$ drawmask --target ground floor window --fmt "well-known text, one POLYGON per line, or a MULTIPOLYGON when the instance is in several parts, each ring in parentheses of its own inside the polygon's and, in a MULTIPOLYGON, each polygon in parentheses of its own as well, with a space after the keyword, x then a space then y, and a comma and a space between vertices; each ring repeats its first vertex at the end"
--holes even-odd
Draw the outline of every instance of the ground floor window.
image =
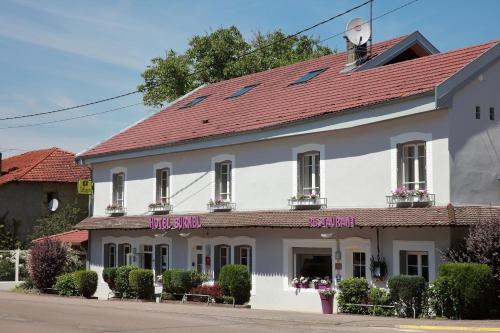
POLYGON ((353 273, 353 277, 360 278, 366 278, 366 253, 364 252, 353 252, 352 255, 353 273))
POLYGON ((252 272, 252 247, 249 245, 238 245, 240 246, 235 246, 235 259, 234 263, 237 264, 243 265, 247 267, 250 273, 252 272))
POLYGON ((162 275, 163 272, 169 269, 169 246, 165 244, 160 244, 155 246, 155 273, 157 276, 162 275))
POLYGON ((295 247, 292 249, 294 268, 293 266, 294 273, 294 277, 322 278, 331 277, 332 275, 332 252, 331 248, 309 248, 295 247))
POLYGON ((127 264, 127 257, 131 252, 131 245, 128 243, 123 243, 118 245, 118 266, 128 265, 127 264))
POLYGON ((424 277, 426 281, 429 281, 429 256, 427 251, 400 251, 400 270, 401 274, 420 276, 424 277))
POLYGON ((116 267, 116 245, 113 243, 108 243, 104 244, 104 267, 116 267))

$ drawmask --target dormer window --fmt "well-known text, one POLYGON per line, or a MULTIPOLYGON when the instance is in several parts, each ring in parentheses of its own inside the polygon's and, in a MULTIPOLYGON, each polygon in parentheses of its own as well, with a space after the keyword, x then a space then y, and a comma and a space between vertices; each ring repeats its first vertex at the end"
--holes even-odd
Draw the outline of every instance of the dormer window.
POLYGON ((188 108, 193 106, 199 103, 208 97, 208 95, 204 95, 206 96, 200 96, 195 98, 180 108, 188 108))
POLYGON ((303 83, 307 82, 314 78, 326 70, 328 68, 323 68, 315 70, 314 70, 307 73, 292 83, 292 85, 303 83))
POLYGON ((246 93, 251 90, 255 87, 257 86, 257 84, 253 84, 244 87, 235 92, 230 96, 227 98, 233 98, 238 97, 246 93))

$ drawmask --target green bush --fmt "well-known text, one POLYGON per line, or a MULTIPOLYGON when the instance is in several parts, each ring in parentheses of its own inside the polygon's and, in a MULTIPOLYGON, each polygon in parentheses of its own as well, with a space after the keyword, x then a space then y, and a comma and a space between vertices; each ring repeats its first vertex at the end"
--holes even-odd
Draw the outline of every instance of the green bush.
POLYGON ((60 296, 76 296, 78 295, 78 291, 76 286, 75 275, 72 273, 65 273, 67 274, 63 274, 56 277, 56 282, 54 286, 54 288, 60 296))
POLYGON ((221 270, 218 283, 222 289, 224 295, 230 296, 234 297, 236 304, 244 304, 250 300, 251 282, 251 278, 247 266, 243 265, 224 265, 221 270))
POLYGON ((347 304, 366 304, 368 299, 368 291, 369 287, 368 282, 365 278, 347 278, 349 279, 342 280, 339 284, 339 288, 340 292, 337 300, 338 302, 338 307, 340 312, 348 313, 361 314, 366 314, 368 311, 366 307, 350 305, 347 304))
POLYGON ((202 274, 195 271, 179 269, 172 269, 164 272, 162 276, 163 290, 168 293, 187 293, 193 288, 200 286, 206 279, 202 274))
POLYGON ((84 297, 89 298, 93 296, 97 289, 98 280, 98 276, 96 272, 85 270, 77 271, 73 273, 75 284, 78 294, 84 297))
POLYGON ((153 271, 149 269, 137 269, 135 270, 131 270, 129 274, 129 285, 133 293, 140 299, 152 299, 154 296, 153 271))
POLYGON ((444 316, 457 319, 471 319, 487 317, 489 315, 494 303, 494 279, 492 269, 488 266, 484 264, 474 263, 448 263, 440 266, 439 271, 439 276, 435 283, 436 295, 438 306, 441 310, 444 316))
POLYGON ((376 315, 387 316, 391 316, 394 312, 393 308, 377 307, 377 305, 387 306, 391 305, 391 297, 389 291, 385 289, 381 288, 373 288, 369 290, 368 295, 369 303, 376 306, 373 307, 372 313, 376 315))
POLYGON ((426 289, 426 282, 423 277, 419 276, 400 275, 389 278, 388 284, 392 300, 396 308, 395 309, 399 315, 407 317, 419 316, 421 312, 423 296, 426 289))
POLYGON ((139 268, 135 266, 121 266, 116 270, 115 283, 115 287, 116 291, 122 298, 127 297, 132 297, 133 295, 133 291, 130 286, 129 283, 129 273, 134 270, 138 270, 139 268))
POLYGON ((116 289, 116 281, 115 283, 117 267, 106 267, 108 268, 104 268, 102 275, 103 279, 108 285, 109 289, 110 289, 113 291, 117 290, 116 289))

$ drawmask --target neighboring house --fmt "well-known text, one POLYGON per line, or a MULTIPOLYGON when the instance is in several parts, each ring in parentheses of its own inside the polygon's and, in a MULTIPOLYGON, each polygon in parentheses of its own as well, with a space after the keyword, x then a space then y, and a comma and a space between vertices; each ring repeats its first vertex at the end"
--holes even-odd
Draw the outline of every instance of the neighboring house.
POLYGON ((15 219, 20 222, 18 231, 20 239, 25 242, 32 231, 37 219, 46 216, 52 212, 48 209, 49 202, 53 199, 57 199, 59 207, 76 202, 84 211, 88 210, 89 200, 87 195, 77 195, 77 181, 81 179, 90 179, 90 169, 85 166, 77 166, 74 160, 75 154, 56 148, 37 150, 10 157, 2 160, 0 155, 1 172, 0 179, 0 217, 7 213, 9 220, 15 219))
MULTIPOLYGON (((153 269, 156 277, 169 268, 188 268, 207 273, 213 282, 217 280, 221 267, 231 263, 245 264, 252 273, 251 307, 321 312, 318 293, 310 289, 296 290, 292 284, 293 277, 334 277, 334 285, 347 277, 366 277, 372 285, 385 286, 387 281, 370 262, 385 259, 389 276, 401 274, 420 275, 430 281, 435 279, 442 259, 439 251, 461 240, 470 225, 500 214, 500 92, 500 47, 499 40, 441 53, 419 33, 415 33, 374 44, 370 58, 347 64, 354 54, 339 53, 201 87, 168 107, 79 155, 78 160, 92 167, 95 192, 93 215, 78 224, 77 228, 90 231, 90 267, 101 275, 103 267, 130 264, 153 269), (398 187, 413 191, 411 195, 392 196, 390 192, 398 187)), ((108 294, 107 286, 100 277, 98 295, 105 298, 108 294)))
POLYGON ((72 249, 86 252, 88 247, 88 230, 71 230, 69 231, 60 233, 48 236, 35 239, 32 241, 35 243, 48 239, 52 240, 56 240, 69 245, 72 249))

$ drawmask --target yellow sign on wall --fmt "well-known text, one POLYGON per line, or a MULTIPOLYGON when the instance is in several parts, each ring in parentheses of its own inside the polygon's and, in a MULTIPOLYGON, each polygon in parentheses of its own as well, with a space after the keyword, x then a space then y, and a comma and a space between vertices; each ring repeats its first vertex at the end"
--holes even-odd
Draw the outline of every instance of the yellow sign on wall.
POLYGON ((78 183, 78 194, 83 194, 88 195, 92 194, 93 182, 90 180, 79 180, 78 183))

